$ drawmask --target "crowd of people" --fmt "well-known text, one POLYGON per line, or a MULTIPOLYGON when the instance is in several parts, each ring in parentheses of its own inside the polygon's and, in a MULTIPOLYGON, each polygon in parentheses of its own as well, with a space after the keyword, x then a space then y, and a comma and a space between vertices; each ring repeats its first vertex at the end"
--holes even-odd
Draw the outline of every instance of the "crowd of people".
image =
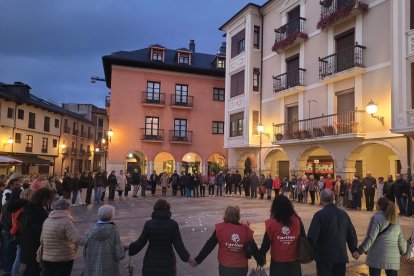
POLYGON ((85 260, 83 275, 120 275, 119 263, 125 256, 127 251, 130 256, 137 254, 149 243, 143 264, 142 275, 176 275, 176 262, 172 244, 181 259, 193 266, 200 265, 218 243, 219 275, 247 275, 247 258, 254 256, 259 266, 264 266, 266 252, 271 251, 270 275, 302 275, 297 253, 299 237, 305 231, 302 222, 294 210, 292 201, 323 205, 323 209, 315 213, 307 235, 308 240, 313 250, 318 275, 344 275, 347 261, 346 244, 356 260, 361 254, 368 253, 366 262, 370 269, 370 275, 379 275, 381 269, 385 269, 388 275, 397 275, 400 263, 399 257, 407 253, 407 243, 402 234, 398 222, 395 202, 403 216, 413 215, 414 181, 408 184, 399 174, 394 182, 390 176, 386 181, 381 177, 376 179, 368 172, 365 178, 343 179, 338 175, 334 180, 331 175, 317 179, 312 175, 289 179, 247 173, 243 178, 237 171, 230 171, 207 174, 194 173, 168 174, 163 172, 159 175, 154 171, 148 178, 137 169, 133 173, 111 172, 108 177, 106 172, 74 174, 66 173, 62 180, 57 177, 46 178, 39 175, 29 178, 15 173, 8 178, 0 176, 0 190, 2 201, 0 225, 2 233, 0 266, 5 275, 46 275, 70 276, 78 247, 83 245, 83 256, 85 260), (161 195, 166 196, 171 186, 173 196, 192 197, 235 196, 273 200, 269 218, 265 223, 266 230, 259 250, 253 238, 253 232, 248 223, 240 223, 240 209, 236 206, 229 206, 224 213, 224 222, 217 224, 214 232, 196 257, 192 258, 184 246, 177 223, 171 219, 170 204, 162 198, 155 203, 151 220, 144 225, 141 237, 129 245, 122 245, 117 227, 113 221, 115 210, 113 206, 103 203, 115 200, 116 196, 120 199, 128 198, 130 190, 133 198, 145 197, 147 188, 153 197, 157 194, 157 185, 161 186, 161 195), (84 235, 80 235, 73 222, 69 207, 93 203, 102 205, 98 210, 98 220, 84 235), (360 210, 363 196, 368 211, 378 210, 372 217, 365 240, 358 246, 355 230, 347 213, 339 207, 346 207, 360 210), (251 255, 246 254, 245 244, 250 244, 251 255))

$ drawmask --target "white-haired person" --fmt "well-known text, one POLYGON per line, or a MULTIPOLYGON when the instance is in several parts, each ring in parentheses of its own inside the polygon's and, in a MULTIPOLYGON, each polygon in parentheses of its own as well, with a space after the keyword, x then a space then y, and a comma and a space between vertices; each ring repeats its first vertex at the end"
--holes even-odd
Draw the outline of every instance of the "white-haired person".
POLYGON ((83 250, 83 256, 85 260, 85 266, 82 276, 120 276, 119 263, 125 256, 125 251, 120 239, 119 233, 115 224, 112 220, 115 214, 115 208, 110 205, 103 205, 98 210, 98 222, 92 225, 85 235, 85 242, 83 250))

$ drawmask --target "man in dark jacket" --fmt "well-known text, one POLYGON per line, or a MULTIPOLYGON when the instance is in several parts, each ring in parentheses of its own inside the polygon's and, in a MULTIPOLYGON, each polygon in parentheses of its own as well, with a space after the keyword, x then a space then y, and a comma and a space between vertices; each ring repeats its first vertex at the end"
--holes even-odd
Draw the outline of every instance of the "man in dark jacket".
POLYGON ((103 188, 100 200, 102 201, 100 202, 104 202, 105 197, 105 193, 108 186, 108 180, 107 171, 103 171, 102 175, 103 181, 103 188))
POLYGON ((178 187, 180 180, 180 178, 176 170, 175 170, 173 174, 170 179, 170 183, 172 186, 173 196, 176 196, 177 195, 178 187))
POLYGON ((104 184, 103 175, 101 171, 99 169, 98 171, 94 177, 94 202, 95 204, 99 204, 101 197, 104 184))
POLYGON ((250 197, 250 176, 247 172, 244 177, 242 181, 243 186, 245 193, 245 197, 248 198, 250 197))
POLYGON ((408 183, 402 178, 401 174, 397 174, 396 179, 394 186, 395 197, 397 201, 397 205, 398 205, 400 211, 400 215, 403 216, 407 215, 407 200, 410 188, 408 183))
POLYGON ((182 173, 181 171, 181 174, 179 180, 179 185, 180 191, 182 198, 185 194, 185 190, 184 185, 185 187, 186 178, 183 171, 182 173))
POLYGON ((222 187, 225 182, 225 178, 223 172, 221 171, 217 174, 216 178, 216 182, 217 186, 216 196, 219 196, 219 193, 221 197, 222 195, 222 187))
POLYGON ((237 190, 239 190, 240 196, 242 195, 241 186, 242 178, 237 169, 236 171, 232 176, 232 182, 234 186, 234 192, 235 196, 237 194, 237 190))
POLYGON ((63 194, 64 192, 63 197, 66 199, 70 199, 71 197, 71 193, 73 189, 73 184, 72 180, 71 175, 70 173, 66 173, 65 177, 64 177, 62 182, 63 194))
POLYGON ((250 180, 250 192, 251 198, 257 198, 257 190, 259 186, 259 179, 255 172, 253 172, 251 177, 250 180))
POLYGON ((232 187, 232 183, 231 181, 232 175, 231 175, 229 170, 228 169, 225 175, 225 194, 226 196, 230 195, 231 197, 232 190, 231 185, 232 187))
POLYGON ((313 249, 315 258, 318 276, 345 276, 346 263, 348 263, 348 257, 346 247, 347 244, 349 249, 357 259, 358 257, 357 252, 358 241, 355 229, 347 213, 337 207, 334 203, 334 191, 325 188, 321 193, 320 198, 324 208, 314 214, 308 233, 308 240, 313 249))
POLYGON ((366 201, 366 205, 367 211, 373 211, 374 205, 375 191, 375 187, 377 182, 375 178, 373 176, 372 178, 371 172, 367 172, 366 176, 362 181, 362 188, 363 186, 366 201))
POLYGON ((133 187, 133 198, 137 198, 139 196, 137 196, 139 188, 141 176, 138 169, 136 168, 135 167, 133 174, 132 173, 132 178, 131 183, 133 187))
POLYGON ((109 194, 108 199, 109 201, 113 201, 115 197, 115 192, 117 184, 117 179, 115 174, 115 170, 113 170, 109 176, 108 179, 109 194))

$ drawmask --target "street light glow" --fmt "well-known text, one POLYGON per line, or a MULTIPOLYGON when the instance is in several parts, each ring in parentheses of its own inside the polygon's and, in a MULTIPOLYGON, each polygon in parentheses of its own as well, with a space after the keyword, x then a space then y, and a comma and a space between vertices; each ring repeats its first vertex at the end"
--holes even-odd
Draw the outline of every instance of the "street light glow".
POLYGON ((368 104, 366 108, 366 110, 369 115, 373 115, 377 113, 378 109, 378 107, 372 100, 371 98, 371 100, 368 104))
POLYGON ((106 139, 104 138, 102 138, 101 143, 104 144, 106 143, 106 139))
POLYGON ((14 141, 13 138, 10 137, 7 142, 9 143, 7 144, 13 144, 14 141))
POLYGON ((60 148, 61 147, 63 149, 67 148, 66 147, 66 145, 65 144, 61 144, 60 148))
POLYGON ((261 133, 264 131, 264 125, 263 125, 260 123, 257 127, 258 132, 261 133))

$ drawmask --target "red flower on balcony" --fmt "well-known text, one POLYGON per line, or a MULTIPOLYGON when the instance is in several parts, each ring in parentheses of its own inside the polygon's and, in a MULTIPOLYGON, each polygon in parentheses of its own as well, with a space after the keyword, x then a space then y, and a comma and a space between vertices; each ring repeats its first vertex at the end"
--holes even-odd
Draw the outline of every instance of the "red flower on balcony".
POLYGON ((357 9, 361 11, 362 13, 366 13, 368 10, 368 5, 360 0, 355 0, 350 3, 350 4, 339 9, 335 11, 324 17, 321 17, 318 23, 317 24, 317 28, 322 30, 323 31, 327 29, 331 25, 341 19, 349 15, 353 9, 357 9))
POLYGON ((272 51, 279 53, 284 49, 293 43, 297 38, 308 39, 308 34, 301 32, 295 32, 293 33, 288 35, 286 38, 279 41, 276 41, 272 48, 272 51))

